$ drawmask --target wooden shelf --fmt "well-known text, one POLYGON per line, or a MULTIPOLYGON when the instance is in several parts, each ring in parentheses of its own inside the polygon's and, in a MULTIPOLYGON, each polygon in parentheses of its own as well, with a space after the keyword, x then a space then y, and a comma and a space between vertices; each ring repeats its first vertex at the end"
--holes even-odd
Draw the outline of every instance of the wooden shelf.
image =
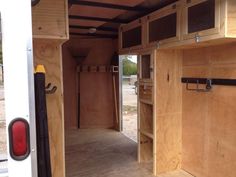
POLYGON ((145 130, 139 130, 141 134, 142 134, 152 139, 153 139, 154 135, 153 137, 153 133, 151 133, 145 130))

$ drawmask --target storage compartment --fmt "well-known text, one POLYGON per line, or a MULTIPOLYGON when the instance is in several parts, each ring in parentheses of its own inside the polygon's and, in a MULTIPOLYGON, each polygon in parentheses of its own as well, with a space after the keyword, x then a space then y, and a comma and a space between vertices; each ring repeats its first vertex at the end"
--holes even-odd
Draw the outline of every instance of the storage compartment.
POLYGON ((188 33, 191 33, 205 30, 210 29, 215 27, 215 1, 213 0, 209 0, 195 5, 188 8, 188 33))
POLYGON ((151 81, 153 78, 153 62, 152 55, 150 54, 143 54, 145 55, 141 55, 140 58, 140 79, 142 79, 144 81, 151 81))
POLYGON ((140 131, 143 135, 144 134, 150 138, 153 138, 153 122, 154 124, 153 119, 153 106, 142 102, 140 102, 140 108, 139 106, 140 116, 140 131))
POLYGON ((144 23, 142 19, 139 19, 125 25, 121 25, 119 29, 119 48, 120 52, 122 52, 126 53, 127 51, 131 51, 135 50, 140 49, 143 47, 143 38, 144 28, 143 23, 144 23))
POLYGON ((168 15, 159 19, 155 20, 151 22, 149 22, 149 40, 150 44, 152 42, 159 41, 170 38, 175 37, 176 37, 176 32, 177 18, 177 14, 175 13, 168 15))
POLYGON ((148 34, 147 36, 149 45, 153 46, 155 45, 161 47, 160 45, 163 45, 167 43, 174 42, 180 40, 180 17, 181 19, 180 12, 180 4, 181 3, 177 2, 175 3, 170 5, 147 16, 147 22, 148 34))
POLYGON ((139 87, 139 100, 143 102, 148 104, 152 104, 153 102, 153 88, 152 83, 145 82, 141 82, 140 80, 139 87))
POLYGON ((149 168, 151 167, 152 169, 153 165, 152 166, 153 158, 153 140, 149 137, 140 133, 140 143, 139 141, 140 145, 140 162, 150 163, 147 165, 150 165, 149 168))
POLYGON ((141 26, 139 26, 133 29, 131 29, 122 33, 123 38, 122 39, 122 48, 128 48, 141 45, 142 43, 142 30, 141 26))
POLYGON ((186 2, 183 14, 184 14, 184 18, 183 20, 185 25, 184 28, 184 39, 187 39, 196 38, 197 41, 198 43, 200 39, 197 39, 201 37, 206 36, 212 35, 220 33, 220 13, 221 5, 218 0, 186 0, 186 2))

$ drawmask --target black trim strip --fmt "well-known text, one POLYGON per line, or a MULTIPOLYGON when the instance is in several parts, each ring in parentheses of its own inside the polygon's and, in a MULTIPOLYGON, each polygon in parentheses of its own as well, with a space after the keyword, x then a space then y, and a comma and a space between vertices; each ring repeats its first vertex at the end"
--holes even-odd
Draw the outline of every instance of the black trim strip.
POLYGON ((191 78, 183 77, 181 80, 182 83, 197 84, 207 84, 208 81, 211 80, 211 85, 217 85, 232 86, 236 86, 236 79, 222 79, 216 78, 212 79, 208 78, 210 79, 206 78, 191 78))
POLYGON ((125 23, 129 23, 129 20, 113 19, 107 18, 93 17, 85 16, 73 15, 69 15, 69 18, 72 19, 86 20, 95 21, 109 22, 123 24, 121 23, 127 24, 125 23))
POLYGON ((118 31, 118 29, 109 27, 105 27, 99 26, 101 27, 88 26, 84 26, 74 25, 70 25, 69 28, 80 29, 89 29, 94 28, 98 31, 102 31, 115 32, 117 33, 118 31))
POLYGON ((142 12, 149 11, 149 9, 148 8, 138 7, 139 6, 134 7, 121 5, 108 3, 96 2, 81 0, 69 0, 69 4, 85 6, 90 6, 94 7, 107 8, 121 10, 133 11, 142 12))
POLYGON ((70 33, 70 35, 83 36, 97 37, 100 38, 110 38, 114 39, 118 38, 118 35, 107 34, 103 34, 91 33, 93 34, 87 33, 70 33))

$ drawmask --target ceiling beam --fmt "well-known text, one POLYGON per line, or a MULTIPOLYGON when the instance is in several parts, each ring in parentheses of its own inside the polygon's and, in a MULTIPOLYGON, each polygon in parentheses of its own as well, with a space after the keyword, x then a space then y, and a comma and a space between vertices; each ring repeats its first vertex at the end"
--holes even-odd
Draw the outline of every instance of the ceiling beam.
POLYGON ((136 6, 136 7, 127 6, 123 5, 120 5, 108 3, 95 2, 83 0, 69 0, 70 5, 71 4, 85 6, 90 6, 94 7, 107 8, 121 10, 134 11, 141 12, 148 11, 149 9, 141 7, 136 6))
POLYGON ((76 33, 72 32, 71 34, 70 32, 70 35, 83 36, 95 37, 102 38, 110 38, 114 39, 118 38, 118 35, 108 34, 104 34, 90 33, 76 33))
POLYGON ((98 31, 102 31, 115 32, 117 33, 118 31, 118 29, 109 27, 104 27, 100 26, 100 27, 89 26, 85 26, 73 25, 68 26, 73 29, 89 29, 94 28, 98 31))
POLYGON ((160 0, 160 1, 157 5, 152 7, 153 8, 150 8, 146 11, 138 14, 132 18, 131 18, 127 21, 131 22, 141 18, 150 14, 169 5, 179 0, 160 0))
POLYGON ((95 21, 109 22, 114 23, 116 23, 123 24, 121 23, 125 24, 129 22, 128 20, 124 20, 118 19, 114 18, 116 19, 105 18, 97 17, 84 16, 74 15, 69 15, 69 18, 72 19, 86 20, 95 21))

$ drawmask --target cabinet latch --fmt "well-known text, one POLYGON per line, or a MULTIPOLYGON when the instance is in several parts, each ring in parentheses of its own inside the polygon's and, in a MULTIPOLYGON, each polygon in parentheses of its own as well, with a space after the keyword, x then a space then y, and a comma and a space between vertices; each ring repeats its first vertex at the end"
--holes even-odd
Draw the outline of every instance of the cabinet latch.
POLYGON ((195 36, 195 40, 198 44, 200 41, 200 37, 197 33, 195 36))

